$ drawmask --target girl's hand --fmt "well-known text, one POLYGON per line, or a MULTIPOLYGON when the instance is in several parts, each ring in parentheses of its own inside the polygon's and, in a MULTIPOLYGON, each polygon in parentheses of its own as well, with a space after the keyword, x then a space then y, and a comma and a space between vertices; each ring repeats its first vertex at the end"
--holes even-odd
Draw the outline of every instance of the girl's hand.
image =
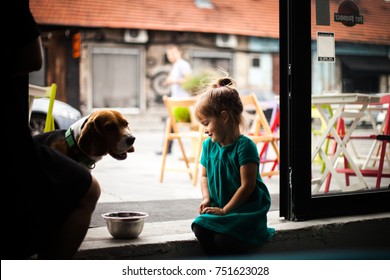
POLYGON ((205 198, 207 199, 203 199, 203 200, 199 206, 198 210, 201 215, 205 207, 211 206, 210 205, 211 203, 209 198, 205 198))
POLYGON ((223 208, 213 207, 204 207, 202 212, 200 213, 203 214, 207 214, 205 213, 210 214, 221 215, 225 215, 225 212, 223 208))

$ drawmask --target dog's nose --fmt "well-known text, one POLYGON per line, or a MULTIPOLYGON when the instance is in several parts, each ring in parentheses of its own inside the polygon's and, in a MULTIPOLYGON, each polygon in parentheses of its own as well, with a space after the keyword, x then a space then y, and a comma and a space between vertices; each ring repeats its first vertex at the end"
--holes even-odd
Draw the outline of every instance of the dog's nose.
POLYGON ((133 145, 133 143, 134 143, 136 138, 133 136, 129 136, 131 137, 128 137, 126 141, 129 146, 133 145))

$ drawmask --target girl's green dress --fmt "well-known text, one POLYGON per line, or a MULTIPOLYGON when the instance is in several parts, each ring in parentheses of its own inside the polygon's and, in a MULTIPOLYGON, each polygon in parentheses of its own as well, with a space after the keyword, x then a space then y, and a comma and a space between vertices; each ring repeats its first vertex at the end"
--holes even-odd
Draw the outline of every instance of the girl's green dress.
MULTIPOLYGON (((206 139, 203 144, 202 154, 200 163, 207 169, 208 186, 211 200, 211 206, 223 208, 230 200, 241 184, 240 179, 240 166, 250 162, 259 163, 259 156, 257 148, 254 142, 242 134, 235 142, 227 146, 222 147, 217 143, 212 142, 210 138, 206 139)), ((267 227, 267 213, 270 208, 270 195, 266 186, 262 180, 258 169, 256 187, 250 198, 245 204, 225 215, 203 214, 200 215, 192 222, 213 231, 225 234, 238 239, 243 242, 254 245, 259 245, 270 239, 275 233, 275 229, 267 227)))

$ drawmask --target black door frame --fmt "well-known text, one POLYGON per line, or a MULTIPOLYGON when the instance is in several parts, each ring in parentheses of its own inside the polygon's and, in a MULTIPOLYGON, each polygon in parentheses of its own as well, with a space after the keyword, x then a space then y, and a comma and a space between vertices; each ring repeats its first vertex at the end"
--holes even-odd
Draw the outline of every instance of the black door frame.
POLYGON ((344 195, 329 195, 312 197, 311 189, 311 77, 311 6, 313 2, 309 0, 296 1, 292 0, 279 0, 280 34, 280 105, 281 109, 280 144, 281 161, 280 166, 280 216, 290 220, 305 220, 326 217, 376 213, 390 211, 390 190, 356 193, 344 195))

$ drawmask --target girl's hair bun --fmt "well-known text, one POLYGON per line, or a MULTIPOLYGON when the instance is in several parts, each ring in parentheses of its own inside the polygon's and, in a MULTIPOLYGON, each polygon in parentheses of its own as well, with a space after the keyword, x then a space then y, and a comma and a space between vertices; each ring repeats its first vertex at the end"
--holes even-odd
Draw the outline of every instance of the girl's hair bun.
POLYGON ((227 77, 226 77, 219 79, 218 84, 218 86, 234 86, 234 82, 231 78, 227 77))

